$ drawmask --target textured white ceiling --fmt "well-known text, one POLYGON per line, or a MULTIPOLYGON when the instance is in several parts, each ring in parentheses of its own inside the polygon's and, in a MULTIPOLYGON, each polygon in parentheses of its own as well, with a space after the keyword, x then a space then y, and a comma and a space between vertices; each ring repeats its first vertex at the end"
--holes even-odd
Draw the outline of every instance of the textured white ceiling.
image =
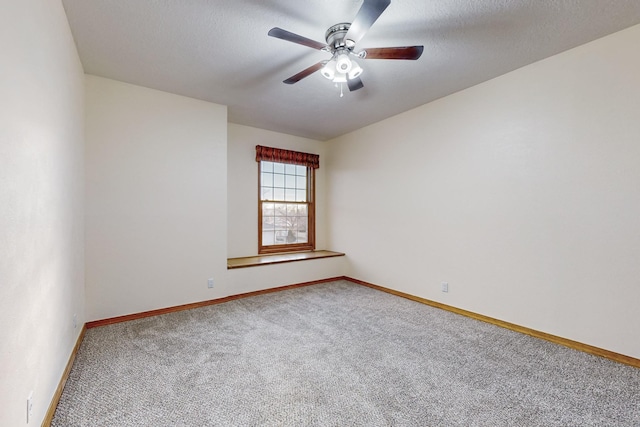
POLYGON ((269 29, 276 26, 321 42, 328 27, 339 22, 351 22, 363 0, 63 0, 63 1, 84 68, 87 73, 226 105, 230 122, 321 140, 329 139, 474 85, 536 61, 636 24, 640 23, 640 0, 394 0, 359 44, 357 48, 415 45, 425 45, 423 56, 418 61, 362 60, 364 88, 340 98, 338 90, 318 72, 292 86, 281 81, 317 62, 328 58, 330 54, 267 36, 269 29))

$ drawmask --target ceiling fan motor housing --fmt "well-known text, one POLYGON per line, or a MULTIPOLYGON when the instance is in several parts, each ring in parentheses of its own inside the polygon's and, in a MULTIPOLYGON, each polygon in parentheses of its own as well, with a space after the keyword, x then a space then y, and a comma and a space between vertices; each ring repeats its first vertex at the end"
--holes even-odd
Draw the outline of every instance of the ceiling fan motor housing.
POLYGON ((347 47, 344 38, 349 29, 351 25, 350 23, 340 23, 330 27, 325 34, 325 38, 328 46, 330 47, 332 52, 341 49, 346 49, 347 47))

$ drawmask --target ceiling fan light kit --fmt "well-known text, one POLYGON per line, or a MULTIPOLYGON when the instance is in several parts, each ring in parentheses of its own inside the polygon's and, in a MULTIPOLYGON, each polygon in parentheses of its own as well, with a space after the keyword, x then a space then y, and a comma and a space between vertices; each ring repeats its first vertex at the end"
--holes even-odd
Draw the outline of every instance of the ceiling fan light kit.
POLYGON ((350 91, 354 91, 364 87, 360 76, 363 72, 363 68, 352 58, 417 60, 423 52, 423 46, 413 46, 374 48, 359 51, 355 50, 356 45, 372 25, 390 4, 390 0, 365 0, 352 23, 341 23, 331 26, 325 33, 326 45, 277 27, 271 29, 267 35, 277 38, 327 52, 332 55, 331 59, 317 63, 283 81, 287 84, 293 84, 312 74, 316 71, 320 70, 323 77, 340 86, 340 96, 343 96, 342 84, 346 83, 350 91))
POLYGON ((337 55, 336 60, 336 67, 337 71, 341 73, 346 74, 350 71, 352 66, 351 61, 348 56, 349 56, 348 53, 347 53, 342 52, 337 55))

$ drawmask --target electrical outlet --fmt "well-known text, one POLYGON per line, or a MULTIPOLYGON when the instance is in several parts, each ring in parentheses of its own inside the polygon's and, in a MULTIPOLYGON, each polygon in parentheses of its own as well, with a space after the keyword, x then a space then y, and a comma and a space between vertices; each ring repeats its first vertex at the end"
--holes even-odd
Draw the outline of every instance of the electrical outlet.
POLYGON ((27 425, 33 417, 33 391, 31 391, 27 399, 27 425))
POLYGON ((209 278, 207 282, 208 288, 213 288, 214 286, 214 280, 213 278, 209 278))
POLYGON ((448 282, 442 282, 441 285, 441 291, 447 293, 449 292, 449 287, 448 282))

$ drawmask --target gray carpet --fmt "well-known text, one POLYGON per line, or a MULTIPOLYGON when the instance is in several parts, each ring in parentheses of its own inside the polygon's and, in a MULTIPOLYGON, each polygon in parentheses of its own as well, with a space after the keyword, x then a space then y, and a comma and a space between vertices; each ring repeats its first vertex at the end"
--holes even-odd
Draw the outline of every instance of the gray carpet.
POLYGON ((493 426, 640 426, 640 370, 344 281, 338 281, 248 298, 212 306, 87 330, 53 421, 54 426, 493 426))

